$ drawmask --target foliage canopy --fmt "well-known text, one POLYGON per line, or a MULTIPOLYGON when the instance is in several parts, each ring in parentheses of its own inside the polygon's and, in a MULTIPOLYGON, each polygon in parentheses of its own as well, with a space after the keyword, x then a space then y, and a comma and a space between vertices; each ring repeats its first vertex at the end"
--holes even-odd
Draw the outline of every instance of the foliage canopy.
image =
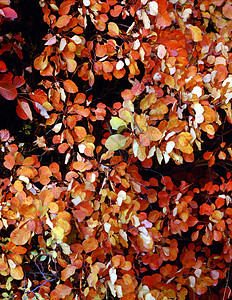
POLYGON ((229 284, 232 253, 232 211, 231 196, 232 186, 231 167, 232 155, 231 136, 232 110, 232 1, 216 0, 141 0, 137 1, 97 0, 46 0, 34 1, 36 20, 36 24, 26 15, 21 1, 0 0, 0 95, 1 107, 11 107, 12 121, 15 113, 22 120, 15 136, 5 127, 0 130, 1 151, 0 206, 1 253, 0 260, 0 289, 3 299, 92 299, 97 300, 111 298, 148 300, 175 299, 228 299, 232 293, 229 284), (34 35, 33 28, 43 23, 41 32, 34 35))

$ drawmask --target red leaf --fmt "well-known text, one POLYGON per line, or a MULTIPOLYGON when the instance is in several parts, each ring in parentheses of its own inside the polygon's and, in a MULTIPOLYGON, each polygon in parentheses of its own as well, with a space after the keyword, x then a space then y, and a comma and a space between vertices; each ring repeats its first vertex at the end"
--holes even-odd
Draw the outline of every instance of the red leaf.
POLYGON ((2 8, 3 13, 4 11, 5 18, 17 18, 18 16, 16 12, 11 8, 9 7, 4 7, 6 8, 2 8))
POLYGON ((198 212, 202 215, 206 215, 211 216, 213 212, 213 211, 212 207, 208 204, 205 203, 200 206, 200 211, 198 212))
POLYGON ((19 101, 18 99, 18 104, 16 108, 16 113, 17 111, 18 116, 24 120, 29 119, 32 121, 33 119, 31 110, 29 105, 27 101, 25 100, 20 99, 19 101))
POLYGON ((7 69, 5 63, 2 61, 0 61, 0 72, 6 72, 7 69))
POLYGON ((2 96, 3 97, 7 100, 13 100, 15 99, 17 95, 17 91, 15 86, 11 83, 7 82, 0 82, 0 93, 2 96))
POLYGON ((15 76, 15 78, 13 80, 13 84, 14 84, 16 88, 20 87, 25 84, 26 81, 25 80, 23 76, 15 76))

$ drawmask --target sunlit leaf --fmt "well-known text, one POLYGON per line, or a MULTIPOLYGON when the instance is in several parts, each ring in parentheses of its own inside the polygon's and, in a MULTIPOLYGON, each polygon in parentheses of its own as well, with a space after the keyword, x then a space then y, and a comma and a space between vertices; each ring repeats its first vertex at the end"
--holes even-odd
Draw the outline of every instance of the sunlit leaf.
POLYGON ((10 237, 12 242, 17 245, 23 245, 27 243, 31 235, 31 231, 29 229, 25 228, 16 228, 11 232, 10 237))
POLYGON ((124 136, 120 134, 113 134, 115 135, 111 135, 106 141, 105 145, 108 150, 112 151, 116 151, 123 148, 124 147, 127 140, 127 137, 124 136))

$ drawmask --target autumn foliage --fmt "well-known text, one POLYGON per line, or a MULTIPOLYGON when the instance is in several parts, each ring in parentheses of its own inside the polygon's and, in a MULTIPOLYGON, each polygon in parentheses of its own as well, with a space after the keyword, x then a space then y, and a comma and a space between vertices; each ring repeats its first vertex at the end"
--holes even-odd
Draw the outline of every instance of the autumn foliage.
POLYGON ((18 5, 6 0, 0 0, 0 25, 3 29, 0 39, 0 100, 4 103, 14 102, 17 116, 30 128, 30 141, 21 141, 6 128, 0 129, 0 231, 0 293, 3 299, 58 299, 73 300, 128 299, 151 300, 174 299, 228 299, 232 295, 230 283, 232 252, 232 178, 231 174, 232 154, 231 136, 232 110, 232 1, 216 0, 141 0, 137 1, 97 0, 36 0, 47 31, 35 47, 30 65, 24 51, 31 45, 21 32, 6 32, 12 23, 22 21, 18 5), (10 60, 17 59, 23 63, 18 70, 10 60))

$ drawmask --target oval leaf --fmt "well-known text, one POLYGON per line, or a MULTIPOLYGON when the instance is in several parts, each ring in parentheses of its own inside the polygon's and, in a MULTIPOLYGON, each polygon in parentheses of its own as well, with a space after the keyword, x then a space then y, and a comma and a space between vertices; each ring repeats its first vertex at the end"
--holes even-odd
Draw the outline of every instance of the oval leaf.
POLYGON ((114 134, 116 135, 111 135, 106 141, 105 145, 108 150, 112 151, 116 151, 124 147, 125 143, 126 143, 127 139, 126 137, 120 134, 114 134))
POLYGON ((13 100, 15 99, 17 95, 17 91, 15 87, 12 83, 6 82, 0 82, 0 93, 2 96, 3 97, 7 100, 13 100))
POLYGON ((26 244, 29 239, 31 235, 31 231, 29 229, 25 228, 17 228, 11 232, 10 237, 12 242, 16 245, 22 245, 26 244))
POLYGON ((67 92, 71 93, 75 93, 78 92, 78 88, 74 82, 72 80, 68 79, 63 82, 64 88, 67 92))

